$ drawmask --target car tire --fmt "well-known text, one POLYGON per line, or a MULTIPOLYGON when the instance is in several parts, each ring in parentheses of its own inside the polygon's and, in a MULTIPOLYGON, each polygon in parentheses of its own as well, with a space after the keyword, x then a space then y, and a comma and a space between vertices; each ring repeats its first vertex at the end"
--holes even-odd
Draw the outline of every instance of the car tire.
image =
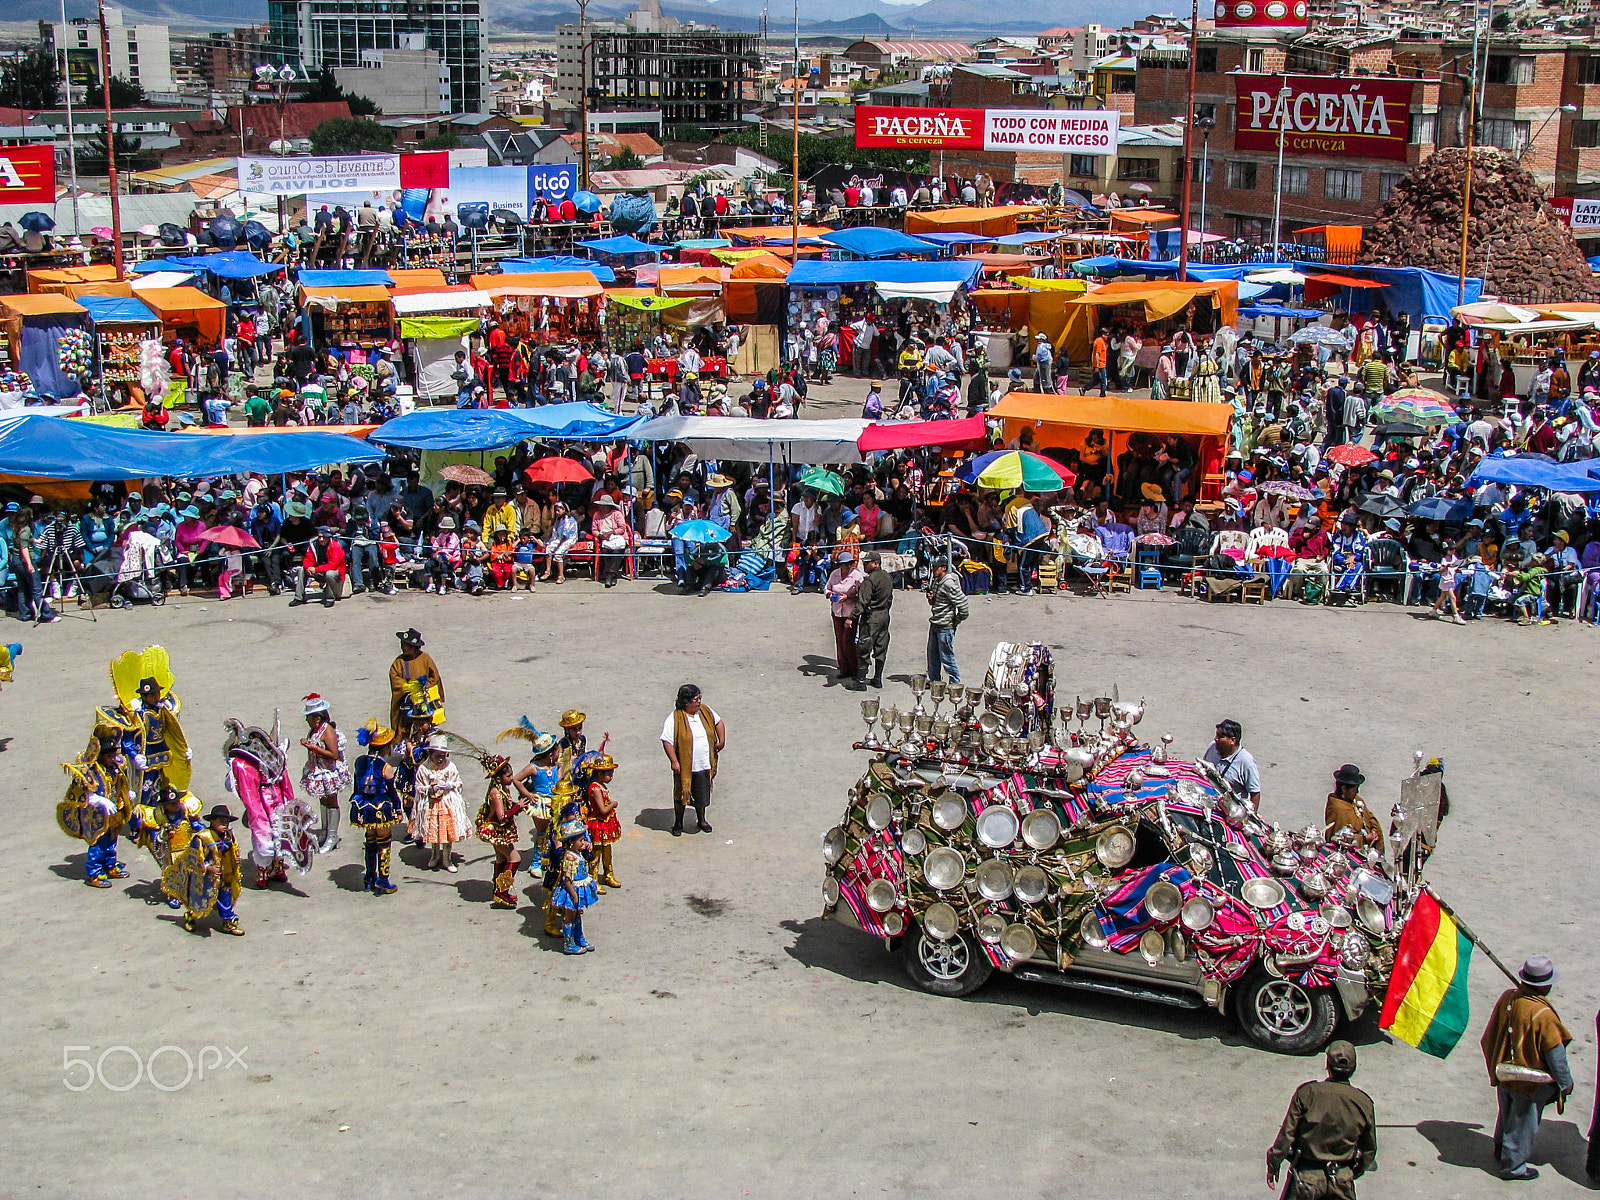
POLYGON ((964 933, 943 942, 932 938, 917 925, 907 931, 901 942, 900 951, 902 964, 909 978, 922 990, 941 996, 962 997, 978 991, 994 971, 990 960, 974 938, 964 933))
POLYGON ((1332 988, 1307 986, 1270 974, 1259 962, 1246 975, 1233 997, 1234 1011, 1247 1038, 1262 1048, 1282 1054, 1309 1055, 1321 1049, 1332 1039, 1338 1020, 1338 1007, 1332 988))

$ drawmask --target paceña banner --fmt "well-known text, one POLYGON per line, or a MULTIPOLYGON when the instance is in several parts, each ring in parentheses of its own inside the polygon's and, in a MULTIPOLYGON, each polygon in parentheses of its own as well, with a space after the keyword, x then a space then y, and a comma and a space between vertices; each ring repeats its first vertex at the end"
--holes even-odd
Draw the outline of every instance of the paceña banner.
POLYGON ((54 204, 57 198, 54 149, 49 145, 26 147, 0 146, 0 204, 54 204))
POLYGON ((904 107, 856 106, 856 146, 860 148, 914 148, 934 150, 956 150, 960 149, 1100 155, 1116 154, 1120 116, 1115 110, 1011 109, 939 109, 904 107))
POLYGON ((1409 136, 1409 112, 1415 82, 1403 79, 1370 77, 1272 76, 1236 76, 1237 125, 1233 146, 1239 150, 1277 152, 1279 131, 1283 131, 1285 152, 1294 156, 1375 157, 1406 161, 1409 136), (1280 98, 1279 92, 1286 84, 1291 94, 1280 98))

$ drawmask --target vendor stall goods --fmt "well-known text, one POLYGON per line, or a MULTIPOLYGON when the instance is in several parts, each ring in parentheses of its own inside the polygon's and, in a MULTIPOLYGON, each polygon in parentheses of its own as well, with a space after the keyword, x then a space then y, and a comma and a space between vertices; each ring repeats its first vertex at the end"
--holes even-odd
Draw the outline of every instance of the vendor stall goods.
POLYGON ((1404 780, 1391 860, 1386 860, 1344 829, 1329 840, 1320 824, 1295 832, 1269 825, 1207 765, 1170 756, 1170 734, 1151 746, 1134 736, 1146 706, 1103 694, 1059 704, 1051 652, 1040 644, 999 644, 980 689, 912 678, 912 696, 901 706, 864 700, 865 738, 856 745, 875 757, 851 792, 844 816, 824 837, 824 914, 898 944, 908 975, 928 992, 967 995, 997 969, 1024 978, 1190 1007, 1230 1008, 1255 1043, 1282 1052, 1309 1053, 1330 1039, 1341 1016, 1353 1018, 1387 987, 1402 926, 1422 887, 1419 875, 1436 838, 1444 775, 1436 763, 1404 780))

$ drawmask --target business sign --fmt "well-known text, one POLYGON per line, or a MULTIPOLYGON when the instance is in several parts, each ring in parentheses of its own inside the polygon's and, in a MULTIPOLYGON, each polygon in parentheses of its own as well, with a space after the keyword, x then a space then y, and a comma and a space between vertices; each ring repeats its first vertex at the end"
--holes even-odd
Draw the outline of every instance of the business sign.
POLYGON ((856 106, 856 146, 860 148, 975 149, 990 151, 1019 151, 1064 154, 1108 155, 1116 153, 1120 113, 1108 110, 1012 109, 941 109, 856 106))
POLYGON ((1407 160, 1410 105, 1414 87, 1413 81, 1380 77, 1236 76, 1237 125, 1233 145, 1238 150, 1276 152, 1281 131, 1285 153, 1293 156, 1362 157, 1407 160), (1286 85, 1290 95, 1278 95, 1286 85))
POLYGON ((855 109, 855 146, 861 148, 982 149, 985 109, 939 109, 858 105, 855 109))
POLYGON ((1548 202, 1561 216, 1564 222, 1577 236, 1594 236, 1600 232, 1600 199, 1578 199, 1567 197, 1552 197, 1548 202))
POLYGON ((400 154, 376 154, 326 157, 238 157, 236 161, 240 192, 296 196, 327 192, 365 192, 397 189, 401 187, 400 154))
POLYGON ((49 145, 26 147, 0 147, 0 204, 54 204, 57 196, 54 149, 49 145))
POLYGON ((88 87, 99 83, 99 49, 68 48, 64 52, 67 81, 72 87, 88 87))
POLYGON ((509 210, 525 221, 528 217, 530 184, 528 180, 529 168, 522 166, 500 166, 496 167, 456 168, 451 170, 449 188, 433 193, 446 209, 459 217, 459 206, 485 206, 488 211, 509 210))
POLYGON ((990 151, 1008 150, 1057 154, 1110 155, 1117 153, 1120 113, 1114 110, 985 109, 983 149, 990 151))
POLYGON ((532 165, 527 168, 527 180, 528 202, 530 208, 544 197, 559 201, 569 197, 578 187, 578 166, 574 163, 549 165, 532 165))

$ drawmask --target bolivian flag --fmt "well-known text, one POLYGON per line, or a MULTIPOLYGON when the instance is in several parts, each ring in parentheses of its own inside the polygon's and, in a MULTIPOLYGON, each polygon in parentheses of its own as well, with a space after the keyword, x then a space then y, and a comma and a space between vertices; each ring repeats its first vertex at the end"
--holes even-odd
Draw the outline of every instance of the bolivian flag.
POLYGON ((1446 1058, 1464 1033, 1470 1017, 1466 987, 1472 944, 1453 919, 1426 890, 1418 895, 1399 939, 1394 966, 1378 1025, 1403 1041, 1439 1058, 1446 1058))

